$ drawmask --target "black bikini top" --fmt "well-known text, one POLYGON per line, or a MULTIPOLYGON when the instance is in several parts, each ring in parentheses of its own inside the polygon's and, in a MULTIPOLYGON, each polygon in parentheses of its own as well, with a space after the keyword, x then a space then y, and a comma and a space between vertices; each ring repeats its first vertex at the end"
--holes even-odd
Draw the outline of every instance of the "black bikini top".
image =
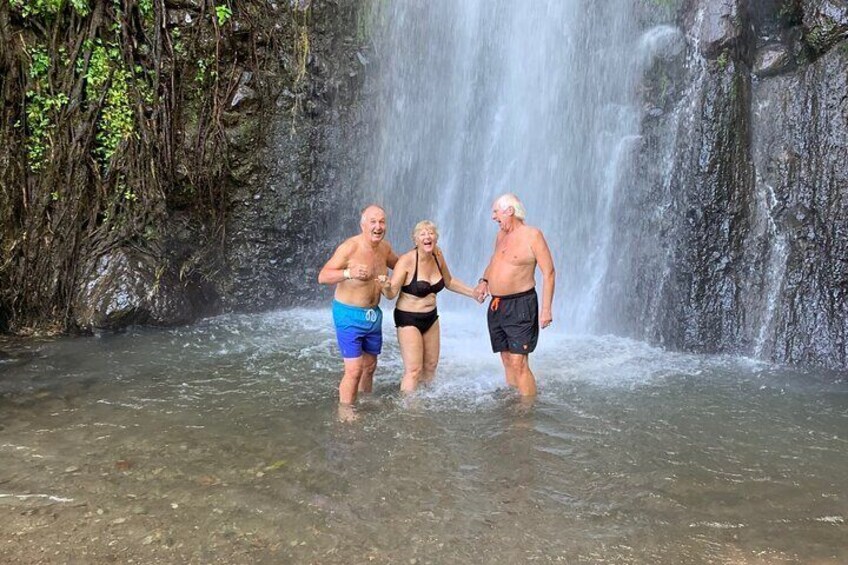
POLYGON ((444 276, 440 265, 438 259, 434 256, 438 270, 442 277, 437 283, 433 284, 425 280, 418 280, 418 251, 416 246, 416 262, 415 269, 412 280, 409 284, 402 286, 400 290, 404 293, 418 297, 425 297, 430 294, 436 294, 445 288, 444 276))

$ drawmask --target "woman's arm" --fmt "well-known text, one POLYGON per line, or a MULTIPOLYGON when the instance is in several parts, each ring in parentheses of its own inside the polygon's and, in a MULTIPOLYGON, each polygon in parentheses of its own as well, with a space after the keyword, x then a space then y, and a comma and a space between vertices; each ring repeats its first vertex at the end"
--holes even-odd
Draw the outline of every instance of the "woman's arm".
POLYGON ((445 287, 450 291, 478 300, 473 289, 463 282, 453 277, 448 266, 441 249, 437 248, 436 260, 439 261, 442 267, 442 273, 445 283, 445 287))
POLYGON ((398 258, 392 273, 391 278, 386 281, 381 287, 381 291, 384 296, 390 300, 394 299, 399 294, 400 289, 407 277, 409 270, 409 256, 406 254, 398 258))

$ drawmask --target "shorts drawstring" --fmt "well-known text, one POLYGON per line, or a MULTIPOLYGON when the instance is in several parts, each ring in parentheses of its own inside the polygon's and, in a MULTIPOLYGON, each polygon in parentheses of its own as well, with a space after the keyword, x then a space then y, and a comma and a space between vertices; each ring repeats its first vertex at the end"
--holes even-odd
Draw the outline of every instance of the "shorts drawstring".
POLYGON ((500 297, 494 297, 491 302, 490 307, 492 311, 497 311, 499 307, 500 301, 500 297))

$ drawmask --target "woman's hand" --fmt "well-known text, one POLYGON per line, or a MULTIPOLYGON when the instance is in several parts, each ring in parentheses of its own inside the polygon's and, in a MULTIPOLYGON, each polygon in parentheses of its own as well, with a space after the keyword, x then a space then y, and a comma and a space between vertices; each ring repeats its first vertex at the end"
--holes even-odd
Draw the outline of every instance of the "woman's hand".
POLYGON ((380 290, 382 294, 390 298, 391 283, 391 279, 386 275, 381 275, 376 278, 376 283, 380 286, 380 290))

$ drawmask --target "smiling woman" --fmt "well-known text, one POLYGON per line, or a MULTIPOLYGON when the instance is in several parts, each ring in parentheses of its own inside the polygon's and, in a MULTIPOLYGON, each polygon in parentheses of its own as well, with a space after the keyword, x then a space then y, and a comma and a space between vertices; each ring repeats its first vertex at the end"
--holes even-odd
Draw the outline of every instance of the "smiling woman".
POLYGON ((413 392, 420 383, 428 383, 433 380, 438 363, 440 350, 440 330, 436 305, 436 294, 445 288, 471 298, 475 298, 473 289, 461 281, 452 277, 442 252, 437 245, 439 228, 430 220, 422 220, 415 225, 412 234, 414 248, 399 258, 390 280, 383 281, 382 293, 390 300, 398 296, 394 319, 404 365, 404 373, 401 385, 402 392, 413 392))

